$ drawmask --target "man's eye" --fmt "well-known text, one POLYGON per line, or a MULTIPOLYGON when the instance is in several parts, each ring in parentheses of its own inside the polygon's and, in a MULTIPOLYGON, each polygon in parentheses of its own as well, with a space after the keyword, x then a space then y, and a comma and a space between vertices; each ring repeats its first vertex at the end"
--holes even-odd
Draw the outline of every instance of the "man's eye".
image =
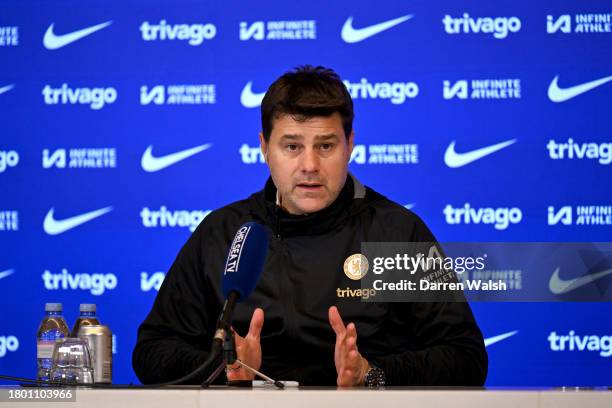
POLYGON ((286 147, 287 150, 292 151, 296 151, 298 148, 299 147, 295 144, 288 144, 286 147))
POLYGON ((333 144, 329 143, 325 143, 321 145, 321 150, 326 151, 332 150, 333 144))

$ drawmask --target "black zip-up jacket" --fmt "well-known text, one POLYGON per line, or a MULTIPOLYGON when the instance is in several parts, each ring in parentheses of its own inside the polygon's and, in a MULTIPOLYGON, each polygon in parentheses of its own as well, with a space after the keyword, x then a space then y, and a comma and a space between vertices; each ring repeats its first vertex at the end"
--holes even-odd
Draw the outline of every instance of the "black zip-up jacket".
MULTIPOLYGON (((338 198, 327 208, 306 216, 289 215, 276 205, 276 188, 270 178, 263 190, 243 200, 214 211, 205 218, 181 250, 163 282, 151 311, 139 329, 137 342, 133 355, 133 368, 142 383, 156 383, 177 379, 194 370, 208 358, 216 323, 224 300, 221 293, 221 282, 227 253, 234 235, 243 222, 254 221, 262 223, 270 234, 269 248, 263 272, 255 290, 245 302, 238 304, 232 325, 240 335, 246 335, 254 308, 261 307, 265 313, 261 342, 263 357, 261 371, 276 379, 298 381, 302 385, 336 385, 337 376, 334 364, 335 335, 328 321, 328 307, 336 305, 345 323, 355 322, 357 330, 359 351, 370 362, 385 371, 387 385, 452 385, 481 386, 485 383, 488 361, 482 336, 468 304, 463 302, 435 303, 380 303, 364 302, 359 298, 337 297, 337 288, 359 288, 360 284, 344 275, 343 264, 347 257, 361 252, 361 242, 434 242, 434 237, 422 221, 413 213, 361 184, 350 175, 338 198)), ((205 373, 190 382, 199 384, 210 373, 205 373)))

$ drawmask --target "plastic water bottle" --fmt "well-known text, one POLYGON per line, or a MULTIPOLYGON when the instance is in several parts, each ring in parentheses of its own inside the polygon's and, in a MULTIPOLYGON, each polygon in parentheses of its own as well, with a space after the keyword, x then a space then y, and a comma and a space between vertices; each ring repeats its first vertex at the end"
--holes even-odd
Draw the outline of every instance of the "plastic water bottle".
POLYGON ((52 363, 52 355, 56 339, 68 337, 69 333, 68 327, 62 315, 63 311, 63 307, 61 303, 45 303, 45 316, 41 322, 37 334, 37 379, 48 381, 52 363))
POLYGON ((96 304, 80 304, 79 311, 80 309, 80 316, 76 321, 74 325, 71 333, 71 337, 78 337, 78 332, 81 326, 90 325, 100 325, 100 323, 96 316, 96 304))

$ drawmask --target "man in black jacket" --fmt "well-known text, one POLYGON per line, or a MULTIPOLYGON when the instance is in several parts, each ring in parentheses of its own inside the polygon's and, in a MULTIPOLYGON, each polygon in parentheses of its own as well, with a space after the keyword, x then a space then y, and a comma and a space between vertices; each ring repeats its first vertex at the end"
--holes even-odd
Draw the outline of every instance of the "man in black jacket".
MULTIPOLYGON (((350 297, 344 289, 360 287, 358 281, 344 271, 350 255, 360 254, 362 242, 435 242, 433 235, 416 215, 365 186, 348 173, 348 164, 353 147, 353 105, 350 96, 338 76, 328 68, 305 66, 283 75, 269 87, 262 103, 262 128, 260 144, 271 174, 263 190, 213 212, 204 219, 177 256, 161 287, 151 312, 140 327, 133 357, 133 369, 144 384, 178 379, 195 369, 208 358, 217 320, 222 306, 221 281, 227 252, 234 234, 243 223, 253 221, 263 224, 272 237, 262 275, 253 294, 236 308, 233 321, 238 358, 274 378, 299 381, 303 385, 462 385, 481 386, 485 382, 488 362, 482 335, 466 302, 363 302, 360 297, 350 297)), ((229 380, 252 379, 252 375, 240 367, 228 367, 226 375, 229 380)), ((206 372, 194 381, 200 383, 206 372)))

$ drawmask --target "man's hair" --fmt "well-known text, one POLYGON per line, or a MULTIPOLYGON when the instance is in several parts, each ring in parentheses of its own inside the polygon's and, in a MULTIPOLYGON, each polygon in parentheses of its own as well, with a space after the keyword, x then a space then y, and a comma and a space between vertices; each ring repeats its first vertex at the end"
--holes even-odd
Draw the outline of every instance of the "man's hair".
POLYGON ((262 131, 265 141, 269 141, 273 126, 273 121, 283 115, 290 115, 295 121, 304 121, 314 117, 322 116, 327 117, 338 111, 341 118, 344 131, 347 140, 352 131, 352 124, 354 116, 352 98, 338 75, 331 69, 320 66, 314 67, 310 65, 304 65, 286 73, 280 77, 269 87, 262 101, 261 108, 262 131))

